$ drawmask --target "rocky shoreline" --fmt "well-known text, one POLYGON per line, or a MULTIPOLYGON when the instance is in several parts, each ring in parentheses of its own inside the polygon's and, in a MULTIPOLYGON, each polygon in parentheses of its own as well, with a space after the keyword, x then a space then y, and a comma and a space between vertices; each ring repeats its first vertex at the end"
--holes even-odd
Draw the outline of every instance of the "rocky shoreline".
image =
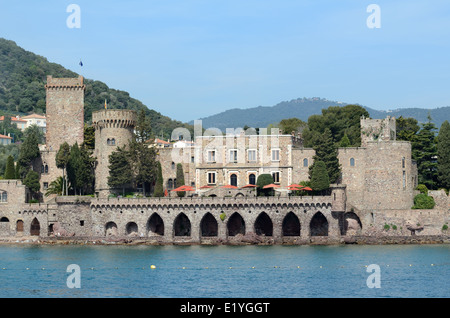
POLYGON ((204 238, 199 242, 192 242, 188 239, 184 240, 181 238, 168 243, 161 238, 155 237, 142 238, 138 237, 68 237, 38 237, 34 236, 24 237, 6 237, 0 238, 0 245, 26 244, 41 245, 213 245, 315 245, 344 245, 348 244, 367 245, 392 245, 421 244, 450 244, 450 235, 444 235, 403 236, 342 236, 338 238, 328 237, 320 237, 300 238, 286 237, 281 241, 276 242, 270 237, 259 236, 251 233, 246 235, 238 235, 234 237, 230 237, 227 241, 215 238, 204 238))

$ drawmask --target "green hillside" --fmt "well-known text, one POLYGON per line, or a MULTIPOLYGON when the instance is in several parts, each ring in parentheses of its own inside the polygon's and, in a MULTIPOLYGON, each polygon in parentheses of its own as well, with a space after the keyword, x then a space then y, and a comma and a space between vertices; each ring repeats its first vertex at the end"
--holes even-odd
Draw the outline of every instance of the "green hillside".
MULTIPOLYGON (((46 58, 27 51, 17 46, 15 42, 0 38, 0 113, 14 115, 32 113, 45 113, 46 109, 44 85, 48 74, 54 77, 78 77, 77 73, 69 70, 58 64, 49 62, 46 58)), ((108 102, 108 107, 112 109, 126 109, 139 110, 144 109, 152 122, 153 133, 159 137, 169 138, 174 128, 185 127, 192 131, 192 126, 169 118, 149 108, 141 102, 131 97, 128 92, 109 88, 106 84, 100 81, 85 79, 86 88, 85 95, 85 121, 89 123, 93 112, 102 108, 106 98, 108 102)))

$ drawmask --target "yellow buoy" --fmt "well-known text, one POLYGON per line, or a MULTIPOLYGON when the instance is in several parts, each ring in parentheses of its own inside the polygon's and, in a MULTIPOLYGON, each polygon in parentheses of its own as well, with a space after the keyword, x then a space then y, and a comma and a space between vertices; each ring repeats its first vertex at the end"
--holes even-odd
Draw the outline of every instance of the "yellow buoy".
POLYGON ((156 266, 155 265, 151 265, 150 268, 152 269, 156 269, 156 266))

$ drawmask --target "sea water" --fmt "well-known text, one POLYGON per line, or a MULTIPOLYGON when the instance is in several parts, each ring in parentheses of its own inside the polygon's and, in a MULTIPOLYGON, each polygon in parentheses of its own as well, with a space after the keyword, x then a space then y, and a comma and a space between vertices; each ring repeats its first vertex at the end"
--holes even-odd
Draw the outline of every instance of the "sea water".
POLYGON ((334 246, 96 246, 1 245, 0 250, 0 297, 106 297, 223 298, 238 297, 262 298, 339 297, 450 297, 450 245, 376 245, 366 246, 356 245, 334 246), (367 283, 374 272, 368 270, 371 263, 379 267, 378 277, 379 289, 367 283), (70 283, 76 273, 79 284, 76 288, 70 283), (79 271, 70 271, 70 264, 78 265, 79 271))

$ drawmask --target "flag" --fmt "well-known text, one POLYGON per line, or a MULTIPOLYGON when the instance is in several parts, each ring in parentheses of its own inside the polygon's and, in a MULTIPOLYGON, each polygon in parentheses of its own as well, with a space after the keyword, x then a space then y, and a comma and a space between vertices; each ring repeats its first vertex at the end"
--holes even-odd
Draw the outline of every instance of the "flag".
POLYGON ((165 189, 164 194, 165 198, 166 197, 168 196, 168 192, 167 189, 165 189))
POLYGON ((105 98, 105 105, 104 106, 106 110, 107 108, 107 102, 105 98))
POLYGON ((81 58, 79 64, 81 66, 83 66, 83 64, 81 60, 81 58))

